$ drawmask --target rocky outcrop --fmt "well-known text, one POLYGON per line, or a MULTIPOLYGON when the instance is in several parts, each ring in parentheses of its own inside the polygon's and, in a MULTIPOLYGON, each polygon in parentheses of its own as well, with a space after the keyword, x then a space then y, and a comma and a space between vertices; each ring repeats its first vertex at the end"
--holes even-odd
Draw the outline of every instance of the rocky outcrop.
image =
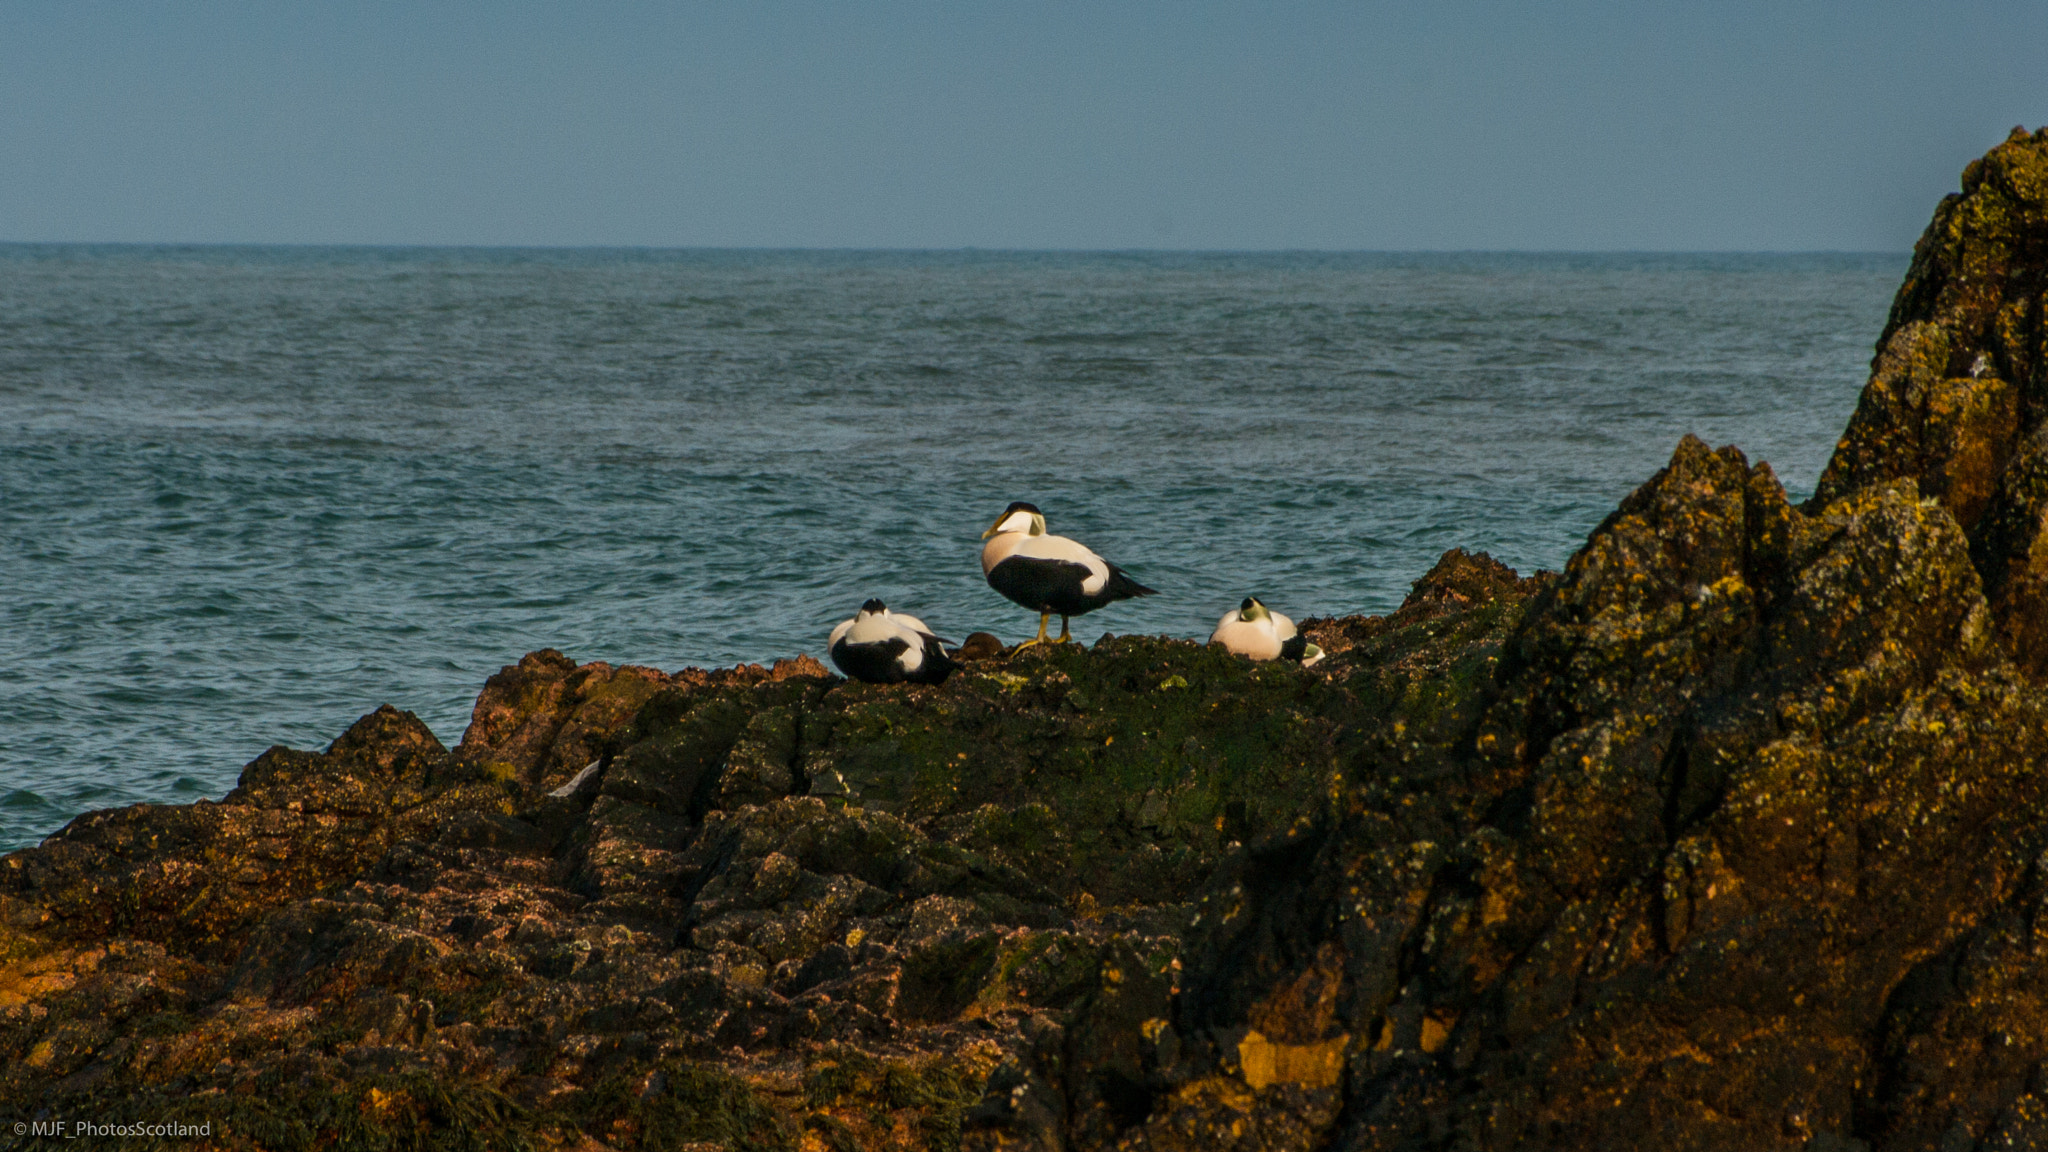
POLYGON ((1807 509, 1811 512, 1855 490, 1911 477, 1923 495, 1938 499, 1971 538, 1973 557, 2007 650, 2022 667, 2037 674, 2048 664, 2048 544, 2042 543, 2044 427, 2048 422, 2048 191, 2048 139, 2016 128, 2008 141, 1965 169, 1962 191, 1943 200, 1921 241, 1882 335, 1869 386, 1807 509))
POLYGON ((1259 666, 1191 642, 1127 639, 982 660, 940 689, 840 682, 810 659, 711 673, 616 669, 537 652, 490 679, 458 748, 446 752, 409 714, 380 709, 319 754, 272 749, 221 804, 98 813, 0 864, 6 925, 0 972, 0 1098, 19 1116, 131 1115, 214 1125, 228 1147, 350 1146, 383 1129, 452 1127, 486 1146, 588 1142, 627 1147, 930 1147, 978 1139, 991 1078, 1018 1077, 1000 1123, 1057 1140, 1071 1120, 1110 1134, 1137 1083, 1105 1079, 1068 1100, 1056 1064, 1109 1068, 1170 994, 1187 907, 1226 857, 1297 822, 1330 787, 1357 702, 1329 681, 1291 666, 1259 666), (1080 1004, 1148 1011, 1143 1021, 1066 1027, 1080 1004))
POLYGON ((1216 1148, 1216 1134, 1276 1113, 1304 1115, 1309 1138, 1247 1142, 1246 1147, 1340 1147, 1797 1148, 1832 1139, 1885 1142, 1917 1104, 1897 1096, 1882 1038, 1913 1018, 1895 994, 1966 946, 1975 927, 2023 907, 2044 847, 2043 695, 1999 658, 1964 535, 1937 502, 1919 500, 1911 482, 1863 490, 1809 517, 1790 507, 1768 470, 1688 440, 1665 470, 1630 498, 1530 608, 1485 680, 1441 711, 1408 703, 1346 769, 1332 809, 1312 826, 1250 850, 1242 889, 1210 892, 1208 921, 1193 931, 1172 1022, 1178 1059, 1157 1066, 1153 1112, 1121 1137, 1131 1147, 1216 1148))
POLYGON ((1767 467, 1690 439, 1597 529, 1563 572, 1522 578, 1486 557, 1450 552, 1391 616, 1304 621, 1330 658, 1312 669, 1256 664, 1192 642, 1139 638, 983 655, 942 687, 849 684, 811 661, 672 675, 535 653, 491 679, 453 752, 405 713, 380 709, 322 753, 266 752, 222 803, 96 813, 0 864, 0 1147, 15 1121, 80 1116, 210 1124, 202 1144, 246 1149, 381 1146, 804 1149, 1992 1149, 2048 1146, 2048 713, 2033 558, 2044 510, 2039 454, 2048 133, 2016 136, 1973 167, 1921 242, 1856 417, 1813 500, 1794 507, 1767 467))

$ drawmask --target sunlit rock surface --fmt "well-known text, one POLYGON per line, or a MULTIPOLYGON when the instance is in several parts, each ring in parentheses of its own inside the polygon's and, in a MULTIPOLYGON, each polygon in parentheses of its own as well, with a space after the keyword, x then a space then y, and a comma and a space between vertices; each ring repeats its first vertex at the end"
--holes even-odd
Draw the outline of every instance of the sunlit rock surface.
POLYGON ((201 1147, 1288 1149, 1988 1149, 2048 1147, 2048 547, 2048 352, 2048 133, 2019 134, 1971 167, 1920 243, 1856 415, 1813 500, 1794 507, 1766 466, 1688 438, 1559 573, 1521 578, 1486 557, 1449 552, 1393 616, 1303 621, 1330 658, 1313 669, 1250 662, 1193 642, 1134 637, 976 658, 941 688, 851 684, 811 661, 676 675, 535 653, 491 678, 453 752, 407 713, 380 708, 322 752, 266 752, 221 803, 99 812, 0 862, 0 1147, 33 1145, 14 1122, 74 1117, 211 1124, 201 1147))

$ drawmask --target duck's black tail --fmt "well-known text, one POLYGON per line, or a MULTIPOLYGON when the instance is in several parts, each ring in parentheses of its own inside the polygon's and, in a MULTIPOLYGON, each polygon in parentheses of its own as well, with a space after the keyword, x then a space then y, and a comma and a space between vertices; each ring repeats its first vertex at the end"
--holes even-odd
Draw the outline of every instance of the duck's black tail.
POLYGON ((960 668, 960 664, 947 655, 940 641, 935 637, 925 636, 923 646, 923 659, 919 669, 911 678, 914 682, 930 684, 942 684, 949 675, 960 668))
POLYGON ((1155 590, 1138 583, 1127 575, 1123 570, 1112 564, 1109 568, 1110 574, 1109 579, 1104 588, 1104 592, 1109 599, 1116 600, 1155 595, 1159 593, 1155 590))

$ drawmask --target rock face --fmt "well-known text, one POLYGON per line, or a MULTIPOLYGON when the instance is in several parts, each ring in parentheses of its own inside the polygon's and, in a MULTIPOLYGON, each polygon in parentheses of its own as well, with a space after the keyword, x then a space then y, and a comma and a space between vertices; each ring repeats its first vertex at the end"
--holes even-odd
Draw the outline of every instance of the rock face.
POLYGON ((489 680, 461 744, 447 751, 410 714, 380 708, 319 754, 272 749, 221 803, 96 813, 0 863, 0 1147, 35 1145, 13 1123, 62 1118, 210 1125, 194 1148, 513 1147, 803 1149, 1996 1149, 2048 1147, 2048 571, 2043 312, 2048 304, 2048 133, 2016 136, 1971 167, 1920 243, 1856 416, 1812 501, 1795 508, 1767 467, 1690 439, 1597 529, 1563 572, 1523 579, 1486 557, 1449 552, 1393 616, 1303 622, 1331 657, 1313 669, 1253 664, 1192 642, 1139 638, 980 656, 941 688, 850 684, 811 661, 672 675, 535 653, 489 680))
POLYGON ((2044 343, 2044 301, 2048 301, 2048 154, 2041 137, 2016 128, 2008 141, 1965 169, 1962 192, 1945 198, 1920 242, 1883 334, 1869 386, 1808 508, 1809 513, 1860 488, 1911 477, 1925 496, 1937 498, 1967 534, 2000 632, 2017 663, 2032 674, 2048 669, 2048 544, 2042 543, 2042 497, 2048 494, 2048 348, 2044 343))

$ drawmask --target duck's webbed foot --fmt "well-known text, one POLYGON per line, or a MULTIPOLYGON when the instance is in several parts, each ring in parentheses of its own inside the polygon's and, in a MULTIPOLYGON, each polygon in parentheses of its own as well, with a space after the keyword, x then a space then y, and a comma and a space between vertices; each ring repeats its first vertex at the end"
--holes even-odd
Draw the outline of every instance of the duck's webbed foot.
POLYGON ((1020 651, 1026 647, 1048 643, 1047 629, 1051 613, 1042 613, 1037 635, 1034 639, 1020 643, 1015 650, 1020 651))

